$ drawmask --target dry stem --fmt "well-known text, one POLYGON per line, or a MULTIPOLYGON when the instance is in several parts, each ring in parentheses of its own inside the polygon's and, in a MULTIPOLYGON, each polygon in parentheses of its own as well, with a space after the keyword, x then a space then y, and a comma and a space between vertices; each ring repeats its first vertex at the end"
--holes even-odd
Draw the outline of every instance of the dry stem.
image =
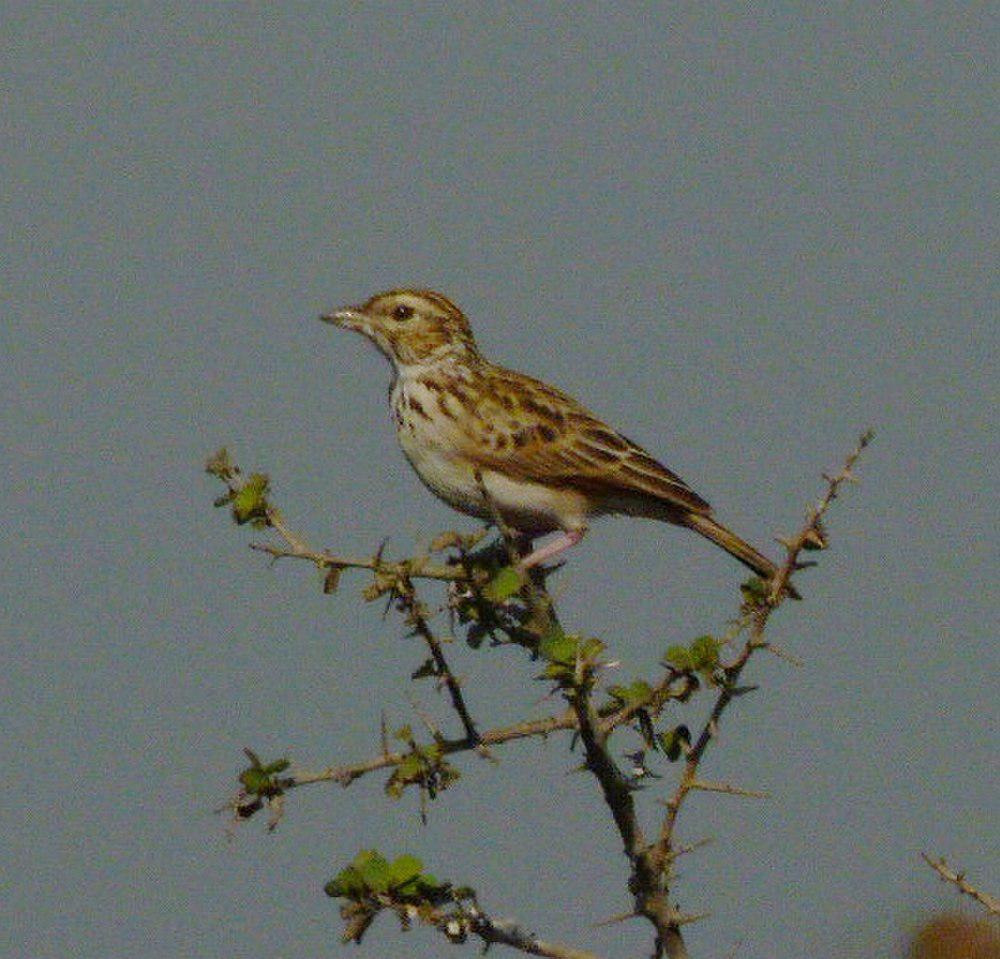
POLYGON ((961 893, 969 896, 977 901, 986 909, 988 914, 992 916, 1000 915, 1000 900, 993 896, 978 889, 966 880, 964 871, 956 871, 948 866, 944 858, 933 860, 928 854, 921 852, 923 860, 936 871, 943 880, 954 884, 961 893))

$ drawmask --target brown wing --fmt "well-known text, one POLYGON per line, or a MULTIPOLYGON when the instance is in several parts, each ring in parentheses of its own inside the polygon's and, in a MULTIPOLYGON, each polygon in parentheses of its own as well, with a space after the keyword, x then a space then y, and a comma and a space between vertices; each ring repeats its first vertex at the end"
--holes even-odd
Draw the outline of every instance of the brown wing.
MULTIPOLYGON (((681 479, 636 444, 607 426, 571 397, 526 375, 491 367, 482 371, 469 393, 478 399, 476 412, 483 429, 469 433, 466 453, 485 467, 500 469, 510 476, 578 490, 609 501, 635 501, 649 497, 665 505, 699 513, 710 513, 710 506, 681 479)), ((459 390, 459 401, 466 399, 459 390)))

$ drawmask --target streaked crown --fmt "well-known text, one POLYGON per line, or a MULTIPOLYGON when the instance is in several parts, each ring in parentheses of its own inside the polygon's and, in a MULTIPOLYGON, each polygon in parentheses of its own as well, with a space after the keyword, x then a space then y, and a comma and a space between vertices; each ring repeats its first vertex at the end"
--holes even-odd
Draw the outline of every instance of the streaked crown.
POLYGON ((479 356, 468 320, 459 308, 445 296, 431 290, 415 289, 395 289, 374 295, 363 305, 344 308, 321 318, 344 328, 356 330, 370 338, 395 366, 422 364, 448 358, 470 358, 479 356))

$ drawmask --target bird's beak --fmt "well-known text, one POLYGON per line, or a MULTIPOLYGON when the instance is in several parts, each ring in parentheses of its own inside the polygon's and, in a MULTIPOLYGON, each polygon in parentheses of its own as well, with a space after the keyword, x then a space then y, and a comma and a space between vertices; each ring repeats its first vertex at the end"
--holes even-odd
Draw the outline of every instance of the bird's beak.
POLYGON ((338 309, 328 314, 319 316, 321 321, 333 324, 342 328, 353 330, 363 329, 367 319, 361 306, 351 306, 338 309))

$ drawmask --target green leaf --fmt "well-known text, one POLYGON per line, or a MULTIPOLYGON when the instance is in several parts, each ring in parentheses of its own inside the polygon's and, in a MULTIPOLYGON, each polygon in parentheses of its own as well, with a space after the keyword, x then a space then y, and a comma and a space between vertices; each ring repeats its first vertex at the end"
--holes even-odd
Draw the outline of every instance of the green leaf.
POLYGON ((411 725, 406 724, 395 731, 394 736, 397 739, 405 743, 411 742, 413 738, 411 725))
POLYGON ((719 651, 722 644, 711 635, 704 635, 694 640, 689 648, 691 661, 693 669, 700 672, 710 672, 719 665, 719 651))
POLYGON ((571 665, 575 662, 577 649, 579 641, 578 637, 565 633, 560 630, 553 630, 544 637, 539 644, 538 652, 541 657, 551 662, 564 665, 571 665))
POLYGON ((235 521, 240 525, 250 522, 256 525, 265 525, 268 506, 267 497, 269 482, 268 477, 263 474, 255 473, 250 475, 242 488, 233 495, 232 502, 232 514, 235 521))
POLYGON ((247 754, 252 758, 252 764, 241 772, 237 778, 248 795, 254 795, 266 798, 275 798, 282 794, 283 788, 274 778, 290 766, 290 760, 282 758, 265 765, 261 763, 259 757, 248 749, 247 754))
POLYGON ((405 782, 412 782, 417 778, 423 770, 425 764, 422 756, 418 753, 414 752, 406 756, 396 767, 396 773, 399 779, 405 782))
POLYGON ((406 783, 399 780, 395 772, 385 784, 384 791, 386 795, 393 799, 399 799, 402 797, 406 783))
POLYGON ((689 650, 685 647, 678 644, 669 646, 664 657, 666 663, 673 667, 680 672, 686 672, 693 670, 693 664, 689 650))
POLYGON ((269 785, 269 777, 262 769, 256 768, 249 768, 240 773, 238 779, 248 793, 253 794, 258 794, 269 785))
POLYGON ((752 603, 759 603, 764 601, 768 594, 768 586, 761 578, 754 576, 742 583, 740 588, 745 600, 752 603))
POLYGON ((518 593, 523 583, 523 574, 513 566, 505 566, 496 572, 492 578, 481 590, 482 596, 489 601, 498 602, 505 600, 518 593))
POLYGON ((366 887, 370 890, 377 893, 389 891, 390 883, 390 868, 386 859, 376 850, 364 850, 356 855, 353 865, 360 875, 366 887))
POLYGON ((409 854, 405 854, 396 858, 389 868, 390 887, 397 888, 419 878, 423 865, 421 860, 409 854))
POLYGON ((595 638, 589 638, 583 642, 581 650, 581 657, 586 660, 593 660, 606 649, 605 643, 599 639, 595 638))
POLYGON ((627 686, 618 685, 609 687, 608 691, 611 696, 618 700, 623 707, 630 707, 642 705, 648 702, 652 694, 652 687, 646 682, 640 679, 627 686))
POLYGON ((419 874, 401 882, 394 882, 392 886, 392 891, 395 897, 400 898, 420 898, 422 891, 422 878, 419 874))
POLYGON ((358 900, 364 897, 367 890, 366 883, 358 870, 353 866, 348 866, 324 886, 325 893, 331 897, 340 897, 358 900))
POLYGON ((411 679, 418 679, 437 676, 438 672, 437 667, 433 659, 429 657, 414 671, 411 674, 411 679))
POLYGON ((657 744, 669 761, 673 762, 680 758, 686 746, 690 744, 690 732, 687 726, 679 725, 671 730, 660 733, 656 738, 657 744))

